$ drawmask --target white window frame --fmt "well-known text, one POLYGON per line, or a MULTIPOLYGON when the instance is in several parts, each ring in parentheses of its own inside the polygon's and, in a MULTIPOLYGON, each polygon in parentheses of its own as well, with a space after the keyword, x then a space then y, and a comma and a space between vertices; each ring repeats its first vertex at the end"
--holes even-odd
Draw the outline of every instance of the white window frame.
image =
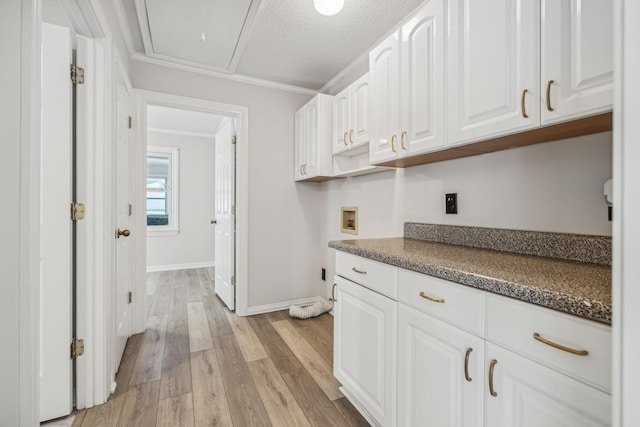
MULTIPOLYGON (((155 146, 148 145, 147 148, 147 158, 150 156, 160 156, 169 158, 170 170, 170 178, 167 195, 169 199, 169 223, 165 226, 147 226, 147 232, 148 236, 171 236, 179 234, 179 148, 175 147, 155 146)), ((145 206, 145 219, 146 217, 146 204, 145 206)))

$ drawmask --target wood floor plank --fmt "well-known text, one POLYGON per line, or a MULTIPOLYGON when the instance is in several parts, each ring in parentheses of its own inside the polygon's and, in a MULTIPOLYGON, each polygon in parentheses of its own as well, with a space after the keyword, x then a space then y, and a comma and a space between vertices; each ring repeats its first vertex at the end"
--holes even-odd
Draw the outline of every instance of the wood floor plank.
POLYGON ((203 298, 203 302, 208 321, 211 334, 213 337, 231 334, 232 330, 225 314, 224 306, 221 300, 215 295, 203 298))
POLYGON ((262 359, 268 357, 267 352, 248 321, 246 317, 240 317, 228 310, 225 310, 225 314, 234 334, 244 358, 246 362, 262 359))
POLYGON ((329 399, 334 400, 344 396, 338 389, 340 385, 333 375, 332 368, 329 364, 309 343, 289 320, 284 320, 271 323, 296 356, 302 363, 325 393, 329 399))
POLYGON ((159 400, 156 427, 194 427, 194 412, 192 394, 190 393, 159 400))
POLYGON ((125 393, 128 389, 137 357, 143 339, 144 333, 136 334, 128 338, 127 342, 115 380, 117 386, 113 396, 118 396, 125 393))
POLYGON ((168 314, 161 316, 154 316, 150 317, 140 347, 131 378, 130 385, 140 384, 160 380, 161 376, 166 335, 167 320, 168 314))
POLYGON ((282 376, 287 385, 297 400, 309 423, 313 426, 337 426, 341 427, 349 425, 344 418, 336 409, 336 408, 306 369, 302 368, 294 371, 283 373, 282 376))
POLYGON ((214 283, 214 278, 209 275, 208 269, 198 269, 198 278, 200 287, 200 291, 203 298, 215 296, 214 283))
POLYGON ((168 315, 172 293, 173 272, 164 272, 164 273, 160 278, 156 291, 153 298, 153 303, 149 317, 168 315))
POLYGON ((105 404, 92 407, 86 411, 86 415, 82 425, 88 427, 119 427, 119 420, 125 397, 125 393, 117 396, 111 396, 105 404))
POLYGON ((174 274, 173 276, 172 287, 179 287, 186 286, 187 278, 187 271, 189 270, 176 270, 172 273, 174 274))
POLYGON ((118 425, 148 427, 156 424, 160 383, 158 380, 150 383, 141 384, 131 387, 124 396, 124 400, 118 425))
POLYGON ((250 373, 236 340, 233 334, 216 337, 216 353, 232 419, 235 426, 271 426, 270 421, 250 373))
POLYGON ((333 403, 336 407, 340 413, 347 421, 347 425, 355 427, 369 427, 370 425, 366 420, 351 403, 346 397, 344 397, 333 401, 333 403))
POLYGON ((171 397, 179 396, 192 391, 189 343, 189 328, 186 320, 178 320, 168 322, 164 355, 161 379, 160 394, 159 399, 164 399, 171 397))
POLYGON ((189 346, 191 352, 199 351, 213 348, 213 343, 205 310, 203 302, 187 303, 189 338, 189 346))
POLYGON ((200 276, 196 270, 188 270, 186 280, 187 298, 187 302, 198 302, 202 301, 202 295, 200 285, 200 276))
POLYGON ((327 313, 314 318, 304 320, 291 318, 291 322, 297 327, 299 331, 322 357, 328 362, 330 366, 333 366, 333 316, 327 313))
POLYGON ((247 319, 264 346, 269 356, 279 372, 286 372, 302 368, 302 364, 274 328, 266 315, 257 315, 247 317, 247 319))
POLYGON ((247 363, 255 384, 257 388, 268 415, 273 425, 278 426, 290 426, 295 427, 310 426, 305 416, 293 395, 277 370, 271 359, 267 358, 247 363))
POLYGON ((283 310, 279 311, 266 313, 263 314, 269 322, 272 322, 281 320, 285 320, 290 318, 289 314, 289 310, 283 310))
POLYGON ((72 423, 71 427, 81 427, 82 424, 86 416, 88 410, 84 409, 83 410, 77 411, 74 417, 73 423, 72 423))
POLYGON ((146 274, 146 292, 148 296, 151 296, 155 294, 160 278, 160 272, 150 272, 146 274))
POLYGON ((191 363, 193 390, 193 398, 195 421, 195 426, 232 426, 232 422, 228 404, 215 350, 211 349, 199 352, 191 353, 191 363))
POLYGON ((169 313, 168 321, 181 320, 187 320, 188 317, 187 312, 187 293, 186 284, 181 286, 173 286, 171 289, 171 297, 169 309, 169 313))

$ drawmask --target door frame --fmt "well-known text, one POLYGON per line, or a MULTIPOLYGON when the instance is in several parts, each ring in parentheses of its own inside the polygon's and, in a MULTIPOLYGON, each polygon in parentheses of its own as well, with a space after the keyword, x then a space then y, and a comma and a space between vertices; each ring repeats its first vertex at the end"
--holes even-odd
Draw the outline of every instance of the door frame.
MULTIPOLYGON (((236 226, 235 230, 236 238, 235 256, 236 274, 236 314, 243 316, 248 314, 248 192, 249 179, 248 174, 249 164, 248 107, 151 91, 134 89, 135 99, 135 109, 134 124, 137 144, 133 182, 137 183, 133 196, 138 206, 145 206, 145 198, 147 122, 147 106, 153 105, 191 110, 232 117, 237 120, 236 171, 236 226)), ((136 233, 134 241, 135 255, 133 259, 134 283, 139 287, 133 291, 144 296, 146 283, 146 233, 136 233)), ((144 328, 145 318, 144 299, 139 299, 138 304, 143 305, 135 309, 134 329, 144 328)), ((141 230, 146 228, 146 216, 143 209, 134 210, 134 227, 141 230)))

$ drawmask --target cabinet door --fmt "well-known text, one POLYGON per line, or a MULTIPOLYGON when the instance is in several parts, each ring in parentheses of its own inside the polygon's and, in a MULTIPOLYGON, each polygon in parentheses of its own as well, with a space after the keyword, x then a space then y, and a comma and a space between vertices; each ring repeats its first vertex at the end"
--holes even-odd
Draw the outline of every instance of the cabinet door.
POLYGON ((351 108, 350 104, 351 91, 351 87, 348 87, 333 97, 332 104, 332 109, 333 123, 332 127, 333 131, 332 142, 333 148, 332 150, 333 154, 337 154, 350 148, 349 140, 350 120, 350 112, 351 108))
POLYGON ((542 123, 550 123, 610 110, 613 102, 613 6, 611 0, 542 0, 542 85, 541 89, 543 97, 542 114, 542 123))
POLYGON ((430 151, 444 146, 446 142, 445 135, 445 111, 444 92, 446 87, 444 70, 445 66, 445 56, 444 43, 446 31, 445 0, 430 0, 422 7, 421 11, 402 28, 402 43, 400 77, 402 113, 402 125, 399 149, 404 156, 408 153, 412 155, 430 151))
POLYGON ((398 426, 441 426, 466 427, 483 425, 484 357, 484 340, 399 303, 398 331, 398 426), (469 352, 467 365, 468 381, 465 375, 465 361, 469 352))
MULTIPOLYGON (((494 344, 486 343, 485 368, 488 372, 492 360, 496 360, 493 375, 493 386, 496 396, 492 396, 487 388, 486 397, 486 425, 493 427, 582 427, 609 426, 611 422, 611 397, 604 393, 564 375, 536 363, 494 344)), ((492 380, 490 374, 488 380, 492 380)))
POLYGON ((376 163, 398 157, 400 119, 399 108, 399 38, 400 34, 398 30, 369 53, 369 60, 371 122, 369 151, 371 163, 376 163))
POLYGON ((352 148, 367 144, 369 141, 369 117, 370 113, 369 102, 369 75, 366 74, 351 85, 351 98, 350 133, 349 137, 352 148))
POLYGON ((304 137, 306 148, 306 156, 305 163, 303 167, 303 171, 305 179, 319 175, 318 174, 318 164, 319 142, 320 144, 318 127, 319 109, 319 98, 317 97, 305 106, 305 130, 304 137))
POLYGON ((397 302, 354 283, 336 276, 337 290, 337 299, 334 311, 334 374, 348 392, 383 426, 395 426, 396 386, 396 346, 397 302))
POLYGON ((294 176, 295 180, 298 181, 304 179, 303 171, 303 167, 306 161, 306 144, 305 113, 304 107, 296 112, 294 118, 295 138, 294 149, 295 147, 294 176))
POLYGON ((539 124, 539 65, 540 55, 539 2, 531 0, 451 0, 449 59, 449 104, 448 108, 449 138, 451 144, 458 144, 474 140, 485 139, 534 127, 539 124))

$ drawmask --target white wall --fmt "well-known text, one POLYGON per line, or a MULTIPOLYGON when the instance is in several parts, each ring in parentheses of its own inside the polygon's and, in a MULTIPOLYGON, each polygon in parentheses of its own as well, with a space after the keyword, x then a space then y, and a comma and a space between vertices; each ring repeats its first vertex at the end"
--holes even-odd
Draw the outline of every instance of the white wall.
POLYGON ((319 278, 320 265, 319 248, 322 234, 319 219, 321 204, 321 187, 317 184, 295 184, 293 180, 293 114, 311 97, 286 91, 271 89, 134 61, 132 69, 133 86, 137 88, 249 107, 249 141, 238 141, 249 144, 249 190, 248 304, 252 308, 314 296, 324 292, 323 282, 319 278))
POLYGON ((339 218, 341 206, 359 206, 359 238, 398 237, 403 235, 403 223, 409 221, 444 224, 603 235, 611 235, 611 223, 607 218, 607 209, 603 195, 603 183, 612 176, 612 132, 598 134, 425 165, 365 176, 328 182, 324 186, 326 235, 323 242, 329 276, 333 275, 332 251, 326 248, 326 240, 351 239, 353 235, 341 233, 339 218), (444 214, 444 193, 458 193, 458 215, 444 214))
POLYGON ((156 270, 176 268, 189 268, 193 266, 214 265, 214 227, 209 221, 214 218, 214 142, 213 138, 163 133, 148 131, 147 145, 171 147, 179 147, 179 234, 172 236, 147 236, 147 270, 156 270))
POLYGON ((0 283, 0 340, 3 349, 0 355, 0 423, 13 426, 19 425, 19 360, 18 355, 19 343, 19 235, 20 221, 19 217, 20 161, 20 115, 21 97, 20 93, 21 35, 21 0, 2 0, 0 4, 0 51, 4 62, 0 70, 0 92, 2 96, 0 103, 0 121, 2 128, 2 145, 3 153, 0 157, 0 181, 3 185, 3 207, 0 211, 0 269, 2 276, 0 283))

